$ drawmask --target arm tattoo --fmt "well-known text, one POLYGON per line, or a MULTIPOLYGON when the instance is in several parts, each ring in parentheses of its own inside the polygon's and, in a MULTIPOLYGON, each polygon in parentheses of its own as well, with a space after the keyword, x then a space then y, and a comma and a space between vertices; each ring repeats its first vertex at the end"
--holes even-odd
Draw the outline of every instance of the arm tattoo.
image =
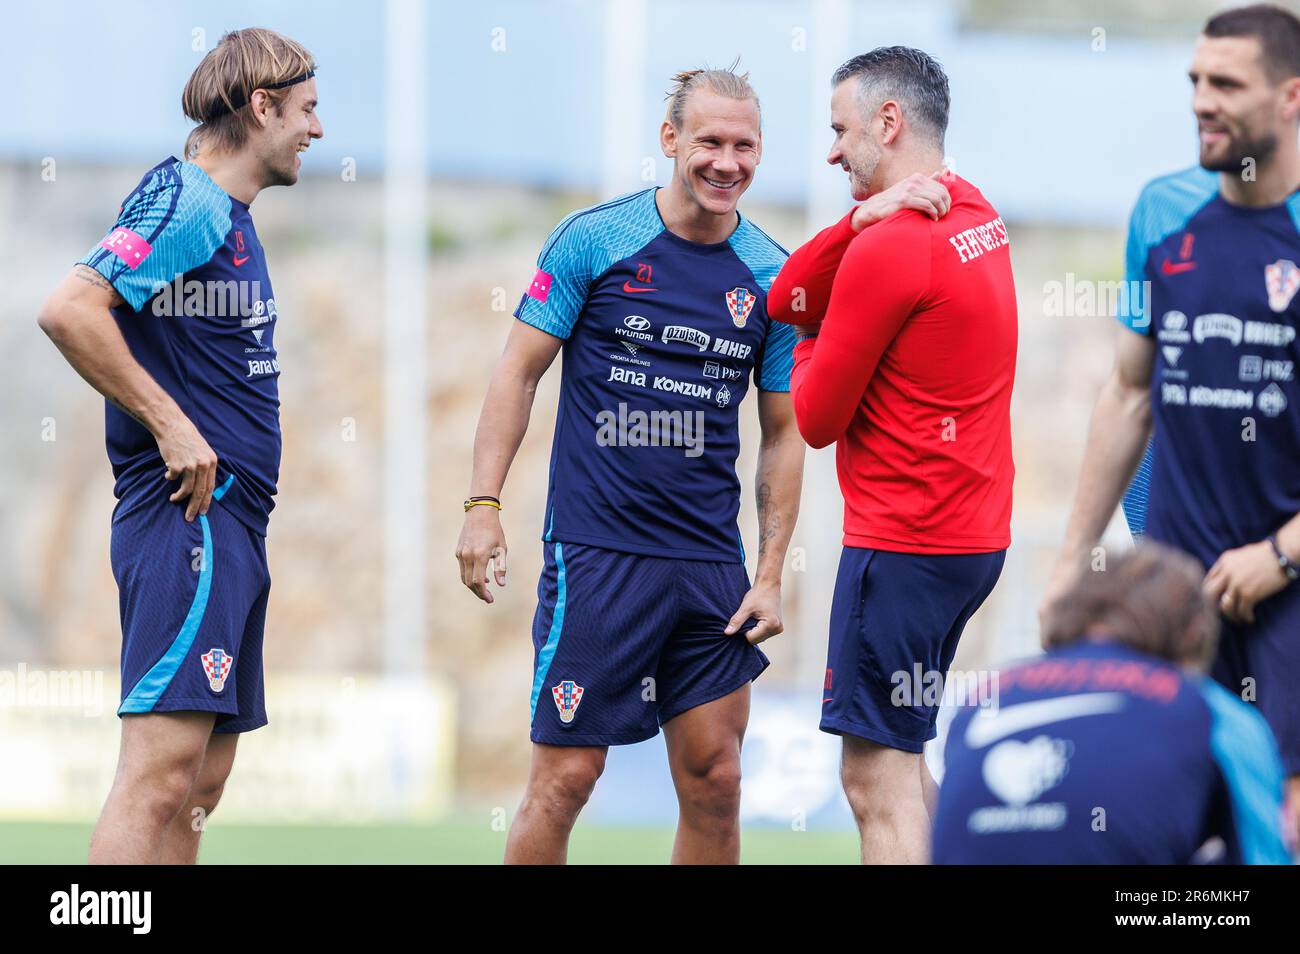
POLYGON ((768 541, 776 536, 780 525, 780 514, 771 506, 771 488, 769 482, 761 482, 756 491, 759 529, 759 555, 760 559, 764 554, 768 541))
POLYGON ((112 296, 110 304, 113 308, 126 302, 120 294, 115 287, 96 270, 86 265, 79 263, 74 267, 74 274, 78 279, 110 292, 112 296))
POLYGON ((147 429, 148 427, 144 419, 117 399, 106 395, 106 399, 114 406, 135 420, 147 429))
POLYGON ((78 264, 75 268, 74 273, 76 277, 83 281, 108 290, 115 290, 111 284, 98 271, 83 264, 78 264))

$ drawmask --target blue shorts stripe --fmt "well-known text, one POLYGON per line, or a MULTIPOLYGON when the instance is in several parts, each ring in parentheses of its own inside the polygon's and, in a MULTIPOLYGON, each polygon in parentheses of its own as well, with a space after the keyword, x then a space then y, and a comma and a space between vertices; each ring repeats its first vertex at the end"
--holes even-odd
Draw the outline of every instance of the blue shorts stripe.
POLYGON ((530 725, 535 717, 537 704, 552 660, 558 647, 563 625, 566 602, 566 573, 561 542, 557 542, 554 550, 557 568, 557 598, 546 643, 539 653, 536 672, 530 700, 530 725))
MULTIPOLYGON (((181 628, 168 650, 140 680, 119 707, 118 715, 150 712, 166 690, 189 652, 202 622, 208 604, 213 568, 213 551, 208 516, 199 515, 203 538, 202 563, 196 592, 181 628)), ((229 479, 221 489, 223 493, 230 483, 229 479)))
POLYGON ((234 482, 235 478, 233 472, 220 487, 215 489, 213 496, 213 500, 220 501, 234 482))

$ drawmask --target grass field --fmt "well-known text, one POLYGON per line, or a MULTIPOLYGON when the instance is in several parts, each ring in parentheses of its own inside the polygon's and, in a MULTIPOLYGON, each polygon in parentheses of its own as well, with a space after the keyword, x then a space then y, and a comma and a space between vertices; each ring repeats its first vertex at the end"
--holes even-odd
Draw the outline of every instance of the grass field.
MULTIPOLYGON (((322 827, 222 826, 215 817, 202 847, 200 862, 211 864, 342 864, 365 863, 419 864, 430 863, 495 864, 501 861, 505 835, 480 822, 453 822, 434 825, 393 825, 354 827, 322 827)), ((799 832, 777 829, 746 830, 743 840, 742 859, 745 863, 816 864, 854 863, 857 859, 857 838, 854 832, 799 832)), ((0 822, 0 863, 47 864, 76 864, 84 862, 91 826, 87 824, 0 822)), ((573 835, 570 853, 571 863, 610 864, 666 862, 671 852, 672 830, 585 826, 580 823, 573 835)))

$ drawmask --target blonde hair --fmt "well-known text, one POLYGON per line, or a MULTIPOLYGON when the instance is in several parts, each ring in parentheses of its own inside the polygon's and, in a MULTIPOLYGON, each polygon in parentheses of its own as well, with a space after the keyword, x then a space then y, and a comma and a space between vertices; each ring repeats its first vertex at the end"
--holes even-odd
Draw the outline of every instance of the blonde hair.
POLYGON ((244 109, 256 89, 265 89, 277 111, 289 94, 290 89, 267 89, 315 71, 315 60, 311 53, 300 44, 274 31, 262 28, 247 28, 226 33, 216 47, 207 53, 187 82, 182 95, 182 108, 185 115, 199 125, 189 133, 184 150, 186 160, 194 158, 202 147, 230 152, 243 146, 254 123, 250 110, 244 109))
POLYGON ((761 109, 757 95, 750 83, 748 72, 741 74, 734 72, 739 61, 724 69, 703 68, 680 72, 673 77, 665 98, 668 102, 667 119, 677 131, 681 129, 686 103, 690 93, 699 88, 708 88, 713 92, 725 97, 738 100, 752 99, 759 114, 761 127, 761 109))

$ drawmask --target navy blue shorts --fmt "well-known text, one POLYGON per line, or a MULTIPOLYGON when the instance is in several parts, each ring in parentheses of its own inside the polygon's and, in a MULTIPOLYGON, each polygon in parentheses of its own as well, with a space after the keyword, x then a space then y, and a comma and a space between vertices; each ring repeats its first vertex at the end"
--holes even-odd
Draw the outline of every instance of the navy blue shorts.
POLYGON ((1275 735, 1286 775, 1300 775, 1300 693, 1296 688, 1300 675, 1300 583, 1296 583, 1254 607, 1255 623, 1250 625, 1224 623, 1217 655, 1212 667, 1212 676, 1231 692, 1255 704, 1275 735))
POLYGON ((733 636, 723 632, 751 585, 743 564, 653 557, 572 543, 547 543, 533 627, 535 662, 531 701, 531 740, 545 744, 602 746, 637 743, 657 735, 660 725, 687 710, 730 694, 756 678, 769 665, 766 656, 743 635, 756 624, 751 619, 733 636))
POLYGON ((119 590, 123 644, 121 670, 123 696, 118 715, 179 711, 217 712, 214 732, 249 732, 266 724, 262 661, 263 631, 270 584, 264 538, 243 524, 218 502, 191 523, 184 520, 185 503, 170 503, 167 498, 174 488, 160 479, 123 497, 114 511, 111 538, 111 562, 119 590))
POLYGON ((925 742, 935 737, 938 706, 925 692, 914 692, 919 665, 920 686, 939 684, 931 673, 947 674, 966 623, 992 591, 1003 566, 1005 551, 952 555, 926 555, 844 547, 839 567, 831 612, 830 640, 820 728, 833 734, 854 736, 904 751, 922 753, 925 742), (896 691, 901 685, 907 688, 906 694, 896 691))

